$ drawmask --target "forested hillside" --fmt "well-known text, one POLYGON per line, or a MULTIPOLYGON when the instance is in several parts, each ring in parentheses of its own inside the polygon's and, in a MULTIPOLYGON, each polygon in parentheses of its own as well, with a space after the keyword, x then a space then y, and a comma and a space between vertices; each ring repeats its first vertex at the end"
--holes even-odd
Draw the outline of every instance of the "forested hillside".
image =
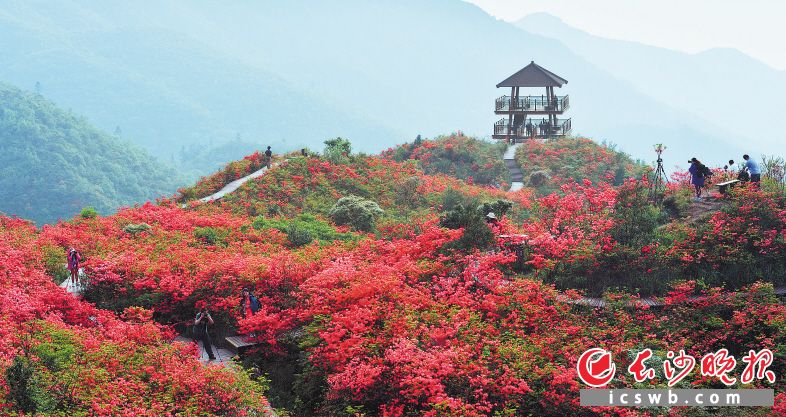
POLYGON ((8 85, 0 84, 0 197, 0 212, 33 220, 38 223, 54 222, 60 218, 70 218, 85 206, 91 206, 101 213, 108 213, 123 205, 129 205, 174 193, 177 183, 177 174, 159 163, 144 151, 96 129, 84 119, 57 107, 39 94, 24 92, 8 85))

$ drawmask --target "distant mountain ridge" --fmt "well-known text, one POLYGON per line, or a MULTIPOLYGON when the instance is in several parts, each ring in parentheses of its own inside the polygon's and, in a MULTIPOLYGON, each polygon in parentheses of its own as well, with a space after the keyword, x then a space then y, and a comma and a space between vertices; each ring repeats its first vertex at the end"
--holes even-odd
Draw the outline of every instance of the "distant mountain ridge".
POLYGON ((459 0, 376 2, 349 0, 340 2, 274 1, 237 2, 164 0, 135 2, 74 0, 51 7, 43 0, 8 0, 0 8, 0 58, 14 65, 0 69, 0 78, 27 87, 40 80, 44 92, 61 104, 78 110, 109 131, 119 124, 124 136, 166 157, 195 142, 208 149, 242 136, 244 142, 273 143, 278 149, 321 144, 326 137, 349 137, 360 151, 378 151, 421 135, 431 137, 459 130, 475 136, 489 136, 497 118, 493 113, 493 99, 508 92, 493 86, 533 60, 570 81, 558 94, 570 94, 574 133, 613 143, 637 158, 652 159, 652 143, 664 142, 682 156, 706 152, 705 159, 723 160, 736 149, 733 144, 738 136, 716 122, 697 122, 672 102, 654 96, 619 75, 592 62, 555 39, 531 33, 490 16, 477 7, 459 0))
POLYGON ((606 71, 628 82, 638 90, 685 113, 686 118, 697 117, 697 123, 709 123, 732 135, 737 143, 744 144, 748 153, 779 152, 786 127, 786 119, 782 117, 782 99, 786 93, 786 74, 732 48, 715 48, 694 54, 685 53, 629 41, 614 40, 592 35, 568 25, 557 17, 544 13, 536 13, 519 20, 516 25, 524 30, 560 40, 574 52, 606 71))
MULTIPOLYGON (((73 2, 50 8, 48 2, 11 1, 0 7, 0 58, 12 64, 0 69, 0 79, 30 89, 39 82, 41 91, 61 105, 73 108, 86 115, 99 126, 110 131, 119 126, 124 136, 166 159, 178 154, 182 147, 194 144, 209 148, 242 137, 246 141, 295 148, 320 144, 328 136, 349 135, 367 143, 375 139, 395 141, 394 130, 372 121, 352 116, 313 95, 293 87, 276 75, 258 68, 251 68, 231 56, 181 33, 151 26, 143 22, 131 22, 101 14, 102 4, 73 2)), ((209 172, 216 166, 204 167, 209 172)), ((233 157, 242 157, 244 150, 233 157)))
POLYGON ((86 206, 92 206, 101 213, 108 214, 121 206, 145 202, 162 196, 173 195, 180 180, 174 171, 165 167, 144 151, 96 129, 84 119, 60 109, 39 94, 25 92, 0 83, 0 197, 0 212, 34 220, 38 224, 71 218, 86 206))

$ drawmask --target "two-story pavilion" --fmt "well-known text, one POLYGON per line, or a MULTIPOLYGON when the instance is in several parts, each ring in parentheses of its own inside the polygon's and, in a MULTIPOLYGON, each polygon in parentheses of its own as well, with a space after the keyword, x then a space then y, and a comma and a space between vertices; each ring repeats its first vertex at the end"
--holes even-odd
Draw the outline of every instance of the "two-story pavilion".
POLYGON ((493 139, 502 139, 512 143, 532 138, 545 138, 569 135, 571 128, 571 119, 559 118, 569 107, 569 96, 557 96, 554 91, 554 87, 560 88, 569 81, 538 65, 533 61, 528 65, 498 84, 496 88, 511 87, 510 95, 505 95, 496 99, 495 108, 495 114, 506 116, 494 124, 493 139), (522 95, 520 88, 545 88, 545 95, 522 95))

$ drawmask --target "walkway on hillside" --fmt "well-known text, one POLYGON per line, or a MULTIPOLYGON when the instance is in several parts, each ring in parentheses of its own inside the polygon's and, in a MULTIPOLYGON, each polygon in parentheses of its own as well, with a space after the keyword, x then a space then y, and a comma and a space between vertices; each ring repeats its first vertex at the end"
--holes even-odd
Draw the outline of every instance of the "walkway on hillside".
MULTIPOLYGON (((81 294, 83 287, 78 283, 71 283, 70 272, 68 278, 62 282, 59 286, 69 293, 77 297, 81 296, 81 294)), ((83 281, 86 277, 85 273, 83 268, 79 268, 78 275, 80 281, 83 281)), ((64 267, 67 271, 67 266, 64 265, 64 267)))
POLYGON ((515 160, 516 149, 520 146, 520 142, 509 146, 504 154, 503 159, 511 177, 511 186, 509 190, 511 192, 520 191, 523 187, 523 174, 520 169, 520 168, 515 160))
POLYGON ((233 181, 227 184, 221 189, 215 193, 205 197, 199 199, 200 202, 207 202, 214 201, 220 199, 227 194, 231 193, 238 189, 242 185, 246 182, 252 179, 262 176, 268 169, 267 167, 263 167, 263 168, 248 175, 233 181))
MULTIPOLYGON (((212 345, 211 346, 215 354, 216 360, 212 362, 226 367, 230 362, 234 354, 228 350, 212 345)), ((80 297, 84 287, 78 283, 72 284, 70 277, 62 282, 59 286, 76 297, 80 297)), ((203 348, 201 343, 198 343, 200 354, 200 362, 207 364, 209 359, 203 348)), ((177 336, 174 340, 175 341, 186 343, 191 343, 195 340, 181 336, 177 336)), ((86 276, 80 267, 79 275, 81 280, 84 280, 86 276)))
POLYGON ((684 221, 687 223, 695 223, 710 216, 711 214, 720 210, 724 206, 724 201, 720 198, 711 196, 706 192, 700 201, 692 200, 686 211, 687 216, 684 221))
MULTIPOLYGON (((593 297, 583 297, 576 299, 571 299, 561 293, 556 297, 559 301, 571 304, 587 306, 597 308, 606 308, 609 304, 607 301, 601 298, 593 297)), ((626 307, 632 308, 653 307, 661 307, 666 305, 664 301, 659 298, 650 297, 648 298, 644 298, 632 300, 626 302, 626 307)), ((786 295, 786 286, 775 287, 774 291, 775 295, 780 296, 786 295)), ((708 297, 705 296, 694 296, 688 298, 687 301, 699 301, 708 297)), ((730 295, 735 293, 726 293, 730 295)))

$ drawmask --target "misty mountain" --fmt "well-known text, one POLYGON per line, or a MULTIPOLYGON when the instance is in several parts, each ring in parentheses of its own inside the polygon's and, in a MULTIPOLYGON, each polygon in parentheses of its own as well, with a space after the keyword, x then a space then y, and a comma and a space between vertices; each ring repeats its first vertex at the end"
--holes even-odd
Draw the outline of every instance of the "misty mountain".
POLYGON ((33 220, 40 224, 70 218, 86 206, 92 206, 101 213, 108 214, 122 206, 143 202, 175 193, 180 177, 172 170, 164 166, 146 152, 105 133, 90 125, 86 120, 59 108, 39 94, 29 93, 0 83, 0 197, 0 212, 33 220))
POLYGON ((100 127, 113 132, 119 125, 122 135, 167 159, 187 146, 213 147, 242 135, 246 141, 293 149, 303 146, 319 146, 327 138, 341 135, 354 137, 362 150, 364 141, 381 140, 392 143, 397 137, 392 130, 368 119, 351 116, 314 96, 294 88, 282 79, 259 68, 251 68, 223 53, 175 31, 142 25, 126 24, 121 17, 101 14, 100 5, 93 2, 74 2, 11 1, 3 4, 0 16, 0 56, 5 64, 0 70, 0 79, 31 89, 38 85, 43 93, 60 104, 83 113, 100 127))
POLYGON ((489 136, 498 117, 493 114, 494 98, 510 92, 496 89, 496 84, 533 60, 570 81, 558 94, 570 94, 574 132, 614 143, 636 157, 651 159, 652 144, 663 141, 676 153, 723 160, 728 155, 734 135, 710 122, 697 121, 667 100, 655 99, 629 82, 590 62, 560 42, 495 19, 473 5, 458 0, 346 1, 250 1, 220 2, 216 0, 109 1, 71 0, 52 7, 42 0, 12 0, 0 6, 1 56, 14 64, 0 70, 0 78, 31 87, 38 80, 46 94, 83 113, 108 130, 120 124, 123 135, 162 154, 193 142, 223 144, 240 132, 244 138, 312 145, 332 136, 349 137, 359 150, 380 150, 422 134, 428 137, 459 130, 472 135, 489 136))
POLYGON ((735 49, 717 48, 694 54, 690 54, 628 41, 613 40, 595 36, 570 26, 554 16, 543 13, 529 15, 515 24, 528 31, 560 40, 573 51, 598 67, 630 83, 638 90, 683 112, 686 118, 699 117, 734 135, 735 142, 746 143, 755 148, 747 151, 753 154, 763 152, 782 152, 782 140, 786 127, 786 118, 782 118, 782 98, 786 92, 786 74, 750 57, 735 49))

